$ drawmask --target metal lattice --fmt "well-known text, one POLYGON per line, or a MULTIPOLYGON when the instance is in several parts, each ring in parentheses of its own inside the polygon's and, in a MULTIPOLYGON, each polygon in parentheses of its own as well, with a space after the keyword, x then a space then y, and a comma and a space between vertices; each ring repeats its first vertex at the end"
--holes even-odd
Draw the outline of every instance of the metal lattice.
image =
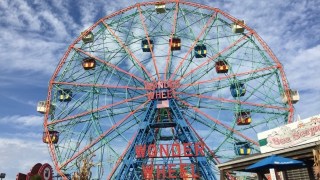
MULTIPOLYGON (((256 133, 268 129, 284 124, 292 120, 293 110, 291 99, 286 102, 281 101, 284 95, 289 95, 289 87, 281 64, 258 34, 241 21, 218 9, 190 2, 168 0, 161 2, 147 2, 134 5, 104 17, 94 24, 79 36, 70 46, 61 60, 50 81, 47 101, 44 109, 45 115, 45 135, 53 137, 52 132, 60 133, 57 140, 46 139, 56 169, 60 174, 76 172, 76 162, 93 154, 92 178, 101 179, 109 178, 116 179, 140 179, 143 175, 143 165, 153 164, 155 169, 162 164, 177 164, 176 167, 185 162, 192 164, 203 179, 213 179, 216 172, 215 164, 232 159, 240 155, 259 152, 256 133), (201 156, 175 157, 137 159, 135 149, 139 145, 155 144, 157 148, 164 143, 170 144, 203 143, 205 155, 201 156), (165 123, 162 119, 169 119, 165 123)), ((177 167, 172 174, 178 177, 182 170, 177 167)), ((195 154, 194 145, 190 151, 195 154)), ((186 167, 186 173, 192 170, 186 167)))

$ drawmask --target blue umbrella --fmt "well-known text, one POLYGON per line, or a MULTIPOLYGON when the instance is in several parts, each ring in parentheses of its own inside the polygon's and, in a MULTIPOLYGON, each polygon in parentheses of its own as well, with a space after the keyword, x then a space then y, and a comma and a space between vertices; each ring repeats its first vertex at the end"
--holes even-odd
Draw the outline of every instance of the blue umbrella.
POLYGON ((272 168, 279 170, 282 170, 296 168, 303 167, 305 164, 301 161, 288 158, 286 158, 279 156, 273 155, 256 162, 258 163, 253 164, 245 169, 247 171, 254 172, 258 170, 260 171, 262 170, 266 170, 272 168))

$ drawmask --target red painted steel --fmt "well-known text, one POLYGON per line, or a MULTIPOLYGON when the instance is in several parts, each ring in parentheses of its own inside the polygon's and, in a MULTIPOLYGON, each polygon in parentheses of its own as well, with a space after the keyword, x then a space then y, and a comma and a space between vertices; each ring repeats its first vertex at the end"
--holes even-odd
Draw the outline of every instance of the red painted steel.
POLYGON ((200 95, 196 94, 192 94, 180 92, 176 92, 175 94, 182 94, 186 95, 200 98, 213 100, 222 102, 231 103, 241 104, 254 106, 268 108, 272 109, 285 110, 290 110, 287 108, 277 106, 273 106, 264 104, 260 104, 248 102, 244 102, 239 100, 233 100, 222 98, 220 98, 209 96, 200 95))
POLYGON ((126 71, 116 66, 101 59, 92 55, 89 53, 84 51, 84 50, 74 47, 73 47, 76 51, 80 52, 90 57, 95 59, 96 60, 100 62, 117 70, 120 72, 121 72, 130 76, 131 77, 133 77, 142 82, 145 83, 146 81, 138 77, 133 74, 126 71))
POLYGON ((278 67, 276 66, 269 66, 271 67, 267 67, 258 69, 251 71, 244 72, 240 73, 233 74, 224 76, 225 77, 221 77, 210 79, 205 81, 201 81, 193 83, 185 84, 184 84, 179 87, 186 87, 202 84, 211 82, 218 81, 231 78, 234 77, 239 77, 244 75, 248 75, 249 74, 263 71, 271 69, 274 69, 278 67))
POLYGON ((243 40, 249 37, 251 33, 248 33, 244 36, 243 36, 239 39, 223 50, 218 53, 214 56, 210 58, 206 61, 201 64, 200 65, 193 69, 188 73, 179 78, 178 81, 182 81, 180 80, 182 79, 189 75, 193 73, 197 70, 206 65, 218 57, 223 53, 227 51, 243 40))
POLYGON ((129 148, 132 144, 134 139, 136 138, 137 134, 138 133, 135 133, 127 145, 125 150, 124 151, 118 159, 116 163, 111 172, 107 178, 107 179, 111 179, 111 178, 122 161, 127 152, 129 148))
MULTIPOLYGON (((44 129, 48 136, 49 134, 47 126, 49 125, 48 121, 51 98, 51 93, 54 81, 72 50, 73 49, 77 49, 73 46, 82 39, 83 35, 92 30, 101 23, 106 24, 104 21, 111 18, 124 13, 135 8, 139 8, 141 12, 140 6, 156 5, 157 1, 149 2, 139 3, 128 7, 113 13, 101 19, 86 30, 84 34, 80 35, 68 48, 68 49, 61 59, 59 63, 50 80, 48 90, 48 94, 46 102, 46 111, 44 119, 44 129)), ((289 88, 289 84, 286 78, 284 70, 282 65, 268 46, 257 33, 246 25, 242 26, 249 32, 247 36, 251 35, 252 35, 259 41, 263 48, 273 60, 277 65, 276 67, 272 66, 272 68, 278 68, 280 72, 281 78, 282 83, 284 87, 284 91, 288 98, 289 113, 288 122, 292 122, 294 110, 290 94, 288 93, 289 88)), ((224 12, 219 9, 195 3, 176 0, 165 0, 162 2, 169 3, 176 3, 177 7, 179 3, 187 5, 214 11, 224 16, 234 22, 239 20, 224 12)), ((225 125, 219 121, 207 115, 198 109, 192 107, 192 109, 205 116, 209 119, 216 123, 221 125, 229 130, 255 144, 258 145, 258 143, 246 137, 240 133, 225 125)), ((66 178, 60 168, 64 166, 69 162, 73 160, 71 159, 58 168, 58 162, 54 151, 54 145, 51 143, 49 143, 50 154, 51 156, 57 171, 65 180, 66 178)), ((135 78, 140 81, 145 82, 144 80, 115 66, 108 63, 89 54, 90 58, 92 57, 101 62, 114 68, 123 73, 135 78)), ((207 63, 200 65, 203 66, 245 38, 246 36, 244 36, 234 43, 231 47, 227 48, 213 57, 208 60, 207 63)), ((142 69, 146 72, 151 79, 155 79, 146 70, 141 63, 137 62, 142 69)), ((165 74, 167 70, 169 62, 169 57, 171 53, 170 46, 169 49, 167 62, 165 74)), ((219 80, 216 78, 208 81, 197 82, 197 84, 219 80)), ((186 75, 188 75, 200 68, 193 69, 193 70, 186 75)), ((171 36, 172 37, 175 31, 175 26, 173 29, 171 36)), ((246 75, 243 73, 239 73, 234 76, 241 75, 246 75)), ((84 152, 87 149, 83 149, 78 155, 84 152)), ((84 52, 83 53, 89 55, 87 53, 79 49, 76 50, 84 52)), ((190 107, 190 105, 185 102, 182 103, 190 107)), ((177 17, 176 13, 174 18, 176 22, 177 17)), ((132 56, 135 61, 138 60, 132 56)), ((150 42, 148 38, 148 42, 150 46, 150 42)), ((160 75, 157 73, 158 79, 160 75)), ((178 8, 176 8, 176 12, 178 11, 178 8)), ((188 85, 195 85, 195 83, 188 85)), ((187 84, 180 87, 187 86, 187 84)), ((102 138, 96 140, 97 142, 102 138)), ((128 54, 133 55, 131 52, 128 54)), ((119 37, 115 37, 119 40, 119 37)), ((166 74, 164 79, 166 80, 166 74)), ((181 77, 180 80, 183 78, 185 77, 181 77)), ((129 114, 131 117, 132 113, 129 114)), ((73 159, 77 157, 76 155, 73 159)))
POLYGON ((99 108, 94 109, 90 111, 88 111, 78 114, 68 117, 67 117, 63 119, 56 120, 52 122, 46 124, 49 125, 56 124, 62 122, 70 120, 83 116, 94 113, 95 112, 97 112, 105 109, 110 108, 114 106, 122 104, 128 102, 144 97, 145 97, 149 94, 143 94, 145 95, 141 95, 133 98, 122 100, 124 101, 121 101, 111 104, 106 105, 99 108))
POLYGON ((172 28, 172 29, 170 37, 171 42, 169 44, 168 49, 168 53, 166 61, 166 64, 164 77, 164 81, 166 81, 167 77, 166 78, 167 74, 167 73, 170 61, 171 53, 172 49, 171 51, 171 45, 173 37, 175 33, 176 27, 177 16, 179 8, 179 4, 177 1, 176 6, 176 7, 174 15, 174 22, 172 28))
POLYGON ((148 76, 148 77, 154 81, 155 81, 154 77, 152 76, 146 68, 138 59, 128 48, 115 33, 105 22, 102 22, 103 24, 116 39, 118 42, 122 47, 133 59, 144 71, 148 76))
POLYGON ((217 158, 215 154, 203 140, 198 134, 190 123, 185 116, 183 116, 185 120, 188 125, 193 131, 201 143, 203 143, 205 147, 207 150, 216 161, 219 165, 220 162, 218 158, 217 158))
POLYGON ((62 82, 53 82, 53 84, 69 85, 77 87, 77 86, 84 87, 95 87, 104 88, 121 89, 126 89, 143 90, 151 90, 153 89, 148 89, 144 87, 140 87, 124 86, 116 86, 110 85, 94 84, 88 84, 78 83, 62 82))
POLYGON ((172 79, 176 73, 182 65, 184 61, 188 58, 189 54, 192 52, 194 47, 198 42, 200 38, 204 33, 212 22, 215 17, 216 17, 217 13, 213 13, 213 14, 202 29, 200 33, 197 37, 192 45, 189 49, 185 56, 183 58, 180 62, 178 66, 170 77, 169 80, 173 80, 172 79))
POLYGON ((86 146, 72 157, 65 162, 61 165, 60 164, 59 169, 61 169, 69 163, 75 159, 80 155, 96 144, 108 134, 114 130, 130 117, 137 111, 144 107, 148 102, 149 104, 149 100, 146 101, 146 102, 140 105, 134 110, 127 115, 127 116, 120 120, 114 125, 109 129, 102 134, 97 138, 90 143, 90 144, 86 146))
MULTIPOLYGON (((147 28, 144 22, 145 19, 144 18, 142 14, 142 11, 140 6, 138 6, 139 13, 140 17, 140 20, 143 26, 145 32, 149 47, 151 47, 150 44, 150 39, 147 28)), ((152 59, 156 72, 158 79, 159 81, 160 79, 160 77, 156 62, 156 60, 153 50, 153 48, 150 48, 152 59)))
POLYGON ((251 139, 244 135, 240 132, 236 130, 214 118, 210 116, 198 109, 199 108, 194 107, 188 103, 178 98, 175 98, 179 101, 185 105, 191 108, 195 111, 199 113, 200 114, 201 114, 210 120, 222 126, 228 130, 234 133, 247 140, 248 141, 249 141, 258 146, 259 146, 259 143, 251 139))

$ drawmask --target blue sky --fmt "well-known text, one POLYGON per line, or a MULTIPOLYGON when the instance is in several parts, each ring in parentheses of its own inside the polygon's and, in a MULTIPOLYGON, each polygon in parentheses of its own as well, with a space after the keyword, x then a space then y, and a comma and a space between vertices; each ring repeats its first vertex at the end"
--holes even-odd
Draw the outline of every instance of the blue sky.
MULTIPOLYGON (((7 179, 13 179, 18 172, 27 172, 36 162, 51 162, 46 145, 41 142, 43 115, 36 113, 36 103, 46 98, 48 82, 61 57, 75 38, 84 30, 101 18, 115 11, 140 1, 122 1, 118 0, 110 1, 104 1, 100 0, 92 1, 81 0, 77 1, 71 1, 57 0, 53 1, 33 0, 22 1, 16 0, 2 0, 0 6, 0 98, 0 172, 7 172, 7 179)), ((319 13, 320 1, 316 0, 284 0, 280 1, 268 0, 245 0, 241 1, 225 0, 214 1, 206 0, 197 2, 218 8, 240 19, 244 19, 249 27, 253 28, 269 45, 283 65, 291 88, 299 90, 301 101, 295 105, 296 115, 300 115, 302 119, 319 114, 320 100, 320 37, 320 17, 319 13)))

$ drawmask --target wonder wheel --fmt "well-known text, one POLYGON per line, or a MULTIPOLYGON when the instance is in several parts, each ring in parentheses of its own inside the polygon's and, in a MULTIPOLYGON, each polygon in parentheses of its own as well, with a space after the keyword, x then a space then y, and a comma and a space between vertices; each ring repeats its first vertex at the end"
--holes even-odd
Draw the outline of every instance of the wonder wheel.
POLYGON ((293 103, 296 102, 297 92, 290 90, 281 64, 266 44, 255 31, 248 27, 244 21, 235 18, 219 9, 191 2, 167 0, 159 2, 147 2, 133 5, 102 18, 85 31, 70 45, 56 69, 50 81, 47 100, 39 103, 38 111, 45 113, 43 141, 48 145, 56 170, 61 174, 77 172, 85 163, 91 179, 168 179, 189 178, 216 179, 217 170, 215 165, 242 155, 248 155, 259 151, 256 133, 268 129, 284 124, 293 119, 293 103))

